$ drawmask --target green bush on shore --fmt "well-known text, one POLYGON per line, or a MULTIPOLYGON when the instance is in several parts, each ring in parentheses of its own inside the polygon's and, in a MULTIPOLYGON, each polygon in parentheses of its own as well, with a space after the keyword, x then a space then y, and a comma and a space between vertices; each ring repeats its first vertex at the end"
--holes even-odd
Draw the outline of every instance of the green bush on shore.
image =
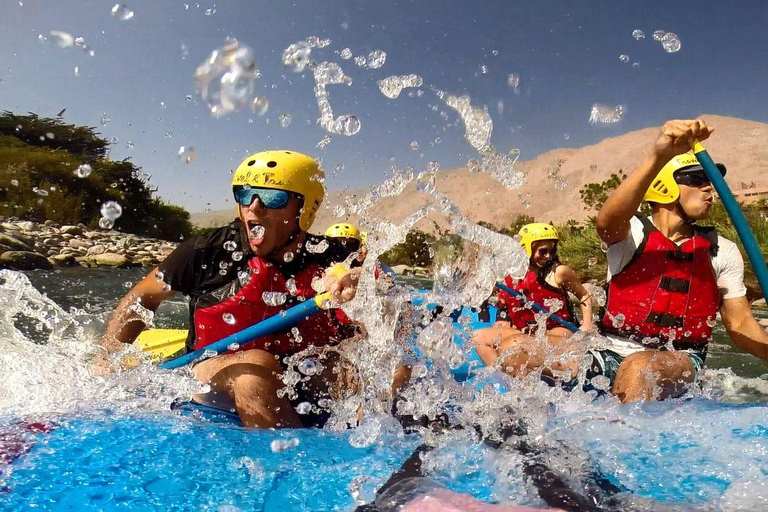
POLYGON ((108 158, 109 142, 98 135, 93 128, 66 124, 60 119, 41 118, 35 114, 17 115, 7 111, 0 114, 0 215, 39 222, 51 220, 61 224, 73 224, 82 223, 92 228, 97 227, 102 203, 110 200, 119 202, 123 209, 123 215, 116 221, 114 229, 151 237, 175 241, 188 237, 193 231, 189 213, 181 207, 169 204, 154 196, 145 182, 146 175, 129 160, 113 161, 108 158), (92 173, 86 177, 76 177, 75 170, 83 164, 91 165, 92 173))

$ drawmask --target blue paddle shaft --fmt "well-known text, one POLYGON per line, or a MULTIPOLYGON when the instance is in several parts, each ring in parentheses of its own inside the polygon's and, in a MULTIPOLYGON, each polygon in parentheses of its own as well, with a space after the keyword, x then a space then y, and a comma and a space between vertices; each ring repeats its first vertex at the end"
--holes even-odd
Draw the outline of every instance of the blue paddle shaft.
POLYGON ((758 244, 739 205, 714 162, 706 150, 697 142, 694 146, 694 151, 697 158, 718 194, 741 240, 752 266, 764 297, 768 298, 768 270, 763 256, 760 251, 758 244))
POLYGON ((496 287, 508 293, 513 296, 518 298, 531 305, 532 309, 538 312, 547 314, 551 318, 566 328, 573 332, 577 332, 580 329, 572 323, 565 320, 558 316, 553 314, 546 308, 538 304, 527 299, 525 295, 497 281, 496 287))
POLYGON ((264 320, 241 331, 231 335, 210 345, 179 357, 162 363, 160 367, 164 369, 175 369, 186 365, 201 357, 205 353, 213 352, 217 354, 227 351, 230 345, 242 345, 259 338, 287 328, 320 311, 319 301, 313 298, 294 306, 287 310, 264 320))

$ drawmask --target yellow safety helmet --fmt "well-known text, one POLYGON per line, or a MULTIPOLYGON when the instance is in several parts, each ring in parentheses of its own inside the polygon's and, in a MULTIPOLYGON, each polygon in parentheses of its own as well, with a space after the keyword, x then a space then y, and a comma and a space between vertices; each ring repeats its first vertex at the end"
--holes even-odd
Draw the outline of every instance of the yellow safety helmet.
MULTIPOLYGON (((669 204, 674 202, 680 197, 680 188, 674 178, 675 172, 689 172, 702 171, 703 168, 694 154, 688 153, 684 153, 673 158, 664 166, 655 178, 646 192, 643 199, 644 201, 665 204, 669 204)), ((715 164, 720 171, 722 176, 725 176, 727 169, 722 163, 715 164)))
POLYGON ((360 230, 354 225, 346 223, 337 223, 330 226, 325 232, 325 236, 333 238, 349 238, 359 240, 362 244, 362 236, 360 230))
POLYGON ((308 231, 312 224, 323 200, 325 191, 323 184, 325 175, 313 158, 301 153, 284 150, 259 152, 246 158, 235 171, 232 180, 232 186, 248 186, 289 191, 303 196, 304 202, 299 221, 300 230, 308 231))
POLYGON ((532 223, 523 226, 519 232, 521 238, 520 242, 527 254, 529 258, 532 256, 532 243, 541 240, 560 240, 556 230, 552 225, 544 223, 532 223))

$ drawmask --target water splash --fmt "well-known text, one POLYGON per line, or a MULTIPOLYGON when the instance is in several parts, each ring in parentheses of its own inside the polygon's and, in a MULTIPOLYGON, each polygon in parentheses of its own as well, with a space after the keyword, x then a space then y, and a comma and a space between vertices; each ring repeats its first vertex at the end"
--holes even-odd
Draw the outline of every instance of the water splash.
POLYGON ((238 111, 252 103, 253 99, 254 85, 259 75, 254 52, 251 48, 240 43, 235 39, 229 38, 225 44, 213 51, 210 55, 195 71, 194 78, 196 89, 208 105, 211 114, 215 117, 220 117, 238 111))
POLYGON ((388 98, 393 99, 397 98, 405 88, 422 87, 423 81, 420 76, 413 74, 408 75, 390 76, 377 82, 381 93, 388 98))
POLYGON ((317 64, 313 70, 313 76, 316 83, 314 91, 320 114, 319 124, 329 133, 350 136, 357 134, 360 130, 361 124, 358 118, 353 115, 342 115, 338 117, 334 117, 327 90, 327 85, 340 84, 351 85, 352 81, 343 71, 338 64, 326 61, 317 64))

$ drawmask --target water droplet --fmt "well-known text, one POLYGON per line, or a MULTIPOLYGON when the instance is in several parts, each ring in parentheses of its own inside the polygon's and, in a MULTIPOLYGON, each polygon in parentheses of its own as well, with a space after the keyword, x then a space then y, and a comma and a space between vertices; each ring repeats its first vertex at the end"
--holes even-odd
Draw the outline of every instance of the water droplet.
POLYGON ((419 149, 419 145, 417 141, 412 141, 410 145, 411 149, 413 150, 417 150, 419 149))
POLYGON ((652 37, 654 41, 661 42, 662 39, 666 33, 666 32, 662 30, 658 30, 653 32, 652 37))
POLYGON ((311 376, 317 374, 319 370, 317 362, 313 359, 303 359, 297 366, 298 371, 304 375, 311 376))
POLYGON ((56 139, 55 138, 55 134, 54 134, 51 132, 47 132, 45 135, 46 138, 50 140, 56 139))
POLYGON ((263 116, 267 112, 269 107, 269 103, 266 97, 262 96, 257 96, 253 101, 251 105, 251 109, 254 114, 259 116, 263 116))
POLYGON ((173 136, 173 132, 169 131, 166 131, 164 137, 167 138, 172 138, 173 136))
MULTIPOLYGON (((227 350, 233 352, 234 352, 240 349, 240 344, 236 343, 232 343, 227 346, 227 350)), ((234 323, 234 319, 233 317, 233 322, 231 323, 234 323)))
POLYGON ((570 135, 567 133, 566 132, 563 136, 565 140, 569 140, 570 139, 570 135))
POLYGON ((309 414, 312 410, 312 404, 308 402, 301 402, 296 406, 296 410, 298 414, 303 415, 309 414))
POLYGON ((308 242, 306 244, 306 248, 307 252, 317 254, 324 253, 328 249, 329 245, 328 240, 322 239, 316 244, 312 244, 308 242))
POLYGON ((180 47, 180 56, 183 58, 181 59, 185 59, 189 52, 189 48, 186 44, 182 43, 180 47))
POLYGON ((206 16, 210 16, 216 13, 216 9, 211 8, 207 8, 204 12, 204 13, 206 16))
MULTIPOLYGON (((294 279, 290 278, 286 280, 286 289, 290 294, 294 296, 297 295, 298 290, 294 279)), ((298 333, 298 329, 294 327, 293 329, 292 327, 292 333, 295 328, 297 333, 298 333)))
POLYGON ((114 225, 114 221, 110 219, 102 217, 103 218, 100 218, 98 223, 100 228, 105 229, 111 229, 114 225))
POLYGON ((320 149, 324 149, 331 141, 332 140, 330 136, 331 135, 325 134, 321 140, 317 143, 316 147, 320 149))
POLYGON ((119 218, 122 214, 122 208, 120 204, 115 201, 106 201, 101 206, 100 210, 102 217, 113 221, 119 218))
POLYGON ((439 169, 439 163, 435 161, 430 161, 427 166, 428 172, 433 173, 438 171, 439 169))
POLYGON ((261 225, 255 225, 250 229, 249 234, 249 238, 254 239, 258 239, 262 238, 265 234, 266 229, 261 225))
POLYGON ((262 292, 262 298, 265 303, 270 306, 279 306, 285 304, 287 297, 286 293, 276 292, 262 292))
POLYGON ((480 67, 480 70, 481 74, 486 74, 488 73, 488 69, 486 65, 484 64, 483 63, 480 67))
POLYGON ((613 316, 612 320, 612 324, 615 328, 619 329, 624 326, 625 320, 625 316, 621 313, 616 314, 618 315, 613 316))
POLYGON ((15 179, 12 179, 10 182, 11 185, 17 187, 18 187, 19 183, 19 181, 15 179))
POLYGON ((645 34, 642 30, 636 29, 632 32, 632 35, 636 40, 640 40, 645 38, 645 34))
POLYGON ((207 59, 196 69, 194 77, 196 87, 202 97, 207 103, 211 113, 215 117, 220 117, 239 110, 251 103, 253 99, 254 84, 258 76, 255 55, 252 49, 245 45, 240 44, 237 40, 229 38, 225 44, 213 51, 207 59))
POLYGON ((240 251, 234 251, 231 256, 233 261, 238 261, 242 260, 243 256, 243 253, 240 251))
POLYGON ((299 446, 299 441, 296 437, 291 439, 277 439, 273 440, 270 444, 270 448, 272 452, 277 453, 283 452, 292 448, 299 446))
POLYGON ((594 104, 591 110, 589 120, 589 124, 612 124, 621 121, 626 110, 624 105, 611 106, 602 104, 594 104))
POLYGON ((345 60, 352 58, 352 53, 351 49, 347 47, 347 48, 342 49, 340 53, 340 57, 345 60))
POLYGON ((240 283, 243 286, 248 283, 250 279, 250 275, 248 271, 243 270, 238 272, 237 276, 240 283))
POLYGON ((476 173, 481 171, 481 167, 479 161, 475 159, 470 159, 467 164, 468 168, 470 172, 474 172, 476 173))
POLYGON ((226 312, 222 314, 222 318, 224 322, 230 325, 234 325, 236 322, 234 315, 228 312, 226 312))
POLYGON ((514 94, 519 94, 520 81, 521 79, 520 75, 516 73, 511 73, 513 74, 508 74, 507 85, 516 93, 514 94))
POLYGON ((51 31, 50 34, 51 40, 61 48, 67 48, 73 46, 74 42, 74 38, 71 34, 61 31, 51 31))
POLYGON ((39 196, 43 197, 47 197, 49 194, 50 193, 46 190, 41 188, 35 187, 31 190, 33 190, 33 192, 39 196))
POLYGON ((181 146, 178 151, 178 158, 187 164, 189 164, 195 161, 197 154, 193 147, 189 146, 181 146))
POLYGON ((237 248, 237 243, 231 240, 227 240, 229 241, 224 242, 223 247, 226 250, 230 252, 235 251, 237 248))
POLYGON ((281 127, 285 128, 285 127, 289 126, 292 120, 291 116, 288 114, 281 114, 279 117, 279 122, 281 126, 281 127))
POLYGON ((365 67, 367 60, 366 62, 366 57, 362 56, 356 56, 354 59, 355 64, 359 67, 365 67))
POLYGON ((343 115, 336 118, 334 125, 335 127, 334 132, 342 135, 351 136, 357 134, 361 128, 361 124, 357 117, 353 115, 343 115))
POLYGON ((229 263, 225 261, 220 261, 219 263, 219 267, 222 269, 227 269, 229 265, 229 263))
POLYGON ((100 122, 102 126, 106 126, 111 120, 111 118, 109 114, 105 113, 103 113, 100 119, 100 122))
POLYGON ((295 72, 302 72, 308 64, 311 53, 311 46, 305 41, 300 41, 291 45, 284 50, 282 56, 282 64, 295 72))
POLYGON ((77 76, 75 77, 80 76, 80 71, 78 66, 75 66, 74 69, 74 75, 77 76))
POLYGON ((673 33, 667 33, 662 37, 661 41, 663 49, 668 53, 675 53, 681 49, 681 43, 678 37, 673 33))
POLYGON ((335 170, 336 173, 340 173, 340 172, 344 171, 344 165, 342 164, 337 164, 335 170))
POLYGON ((590 171, 594 173, 595 172, 597 172, 598 166, 595 164, 591 164, 590 167, 590 171))
POLYGON ((377 82, 377 83, 382 94, 391 99, 397 98, 405 88, 413 88, 423 86, 423 79, 418 75, 410 74, 408 75, 397 75, 388 77, 377 82))
POLYGON ((115 4, 111 10, 111 14, 118 19, 123 21, 132 19, 134 16, 134 12, 127 8, 126 4, 115 4))
POLYGON ((384 65, 387 56, 385 52, 380 50, 375 50, 368 54, 367 66, 372 69, 376 69, 380 68, 384 65))
POLYGON ((636 69, 640 67, 640 64, 638 62, 634 62, 631 67, 636 69))
POLYGON ((593 257, 591 258, 589 258, 587 262, 589 267, 591 267, 597 264, 598 262, 597 258, 593 257))
POLYGON ((92 172, 92 167, 88 164, 82 164, 76 168, 74 172, 75 175, 80 178, 85 178, 89 176, 92 172))
POLYGON ((134 141, 130 140, 129 140, 125 143, 125 147, 128 149, 133 149, 135 145, 134 141))
POLYGON ((290 251, 287 251, 283 256, 284 261, 287 263, 288 263, 294 260, 294 253, 290 251))
POLYGON ((630 59, 628 55, 624 54, 623 54, 619 56, 619 58, 620 62, 624 63, 628 63, 630 59))

